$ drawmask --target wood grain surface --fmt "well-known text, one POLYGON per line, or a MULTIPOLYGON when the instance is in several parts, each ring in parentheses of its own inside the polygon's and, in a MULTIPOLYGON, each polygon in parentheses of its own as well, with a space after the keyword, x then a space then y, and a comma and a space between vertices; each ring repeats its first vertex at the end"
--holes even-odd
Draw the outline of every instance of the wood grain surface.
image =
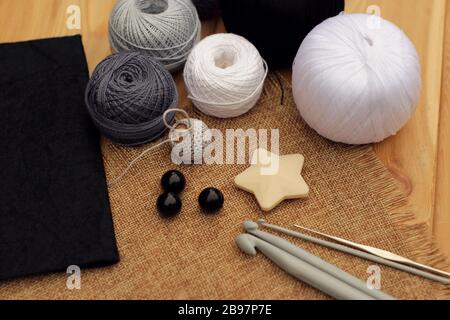
MULTIPOLYGON (((419 221, 428 223, 433 234, 444 252, 450 257, 450 91, 450 0, 346 0, 346 12, 380 12, 381 16, 392 21, 401 27, 409 36, 416 46, 421 60, 422 68, 423 87, 421 99, 414 117, 399 134, 374 147, 378 155, 398 180, 409 197, 419 221)), ((82 34, 90 71, 105 57, 110 53, 107 30, 109 14, 116 0, 0 0, 0 42, 10 42, 66 35, 82 34), (70 5, 78 5, 81 9, 81 30, 69 30, 66 25, 68 16, 67 9, 70 5)), ((206 35, 224 30, 221 22, 216 20, 203 23, 202 34, 206 35)), ((186 92, 179 72, 176 77, 180 93, 182 105, 187 103, 186 92)))

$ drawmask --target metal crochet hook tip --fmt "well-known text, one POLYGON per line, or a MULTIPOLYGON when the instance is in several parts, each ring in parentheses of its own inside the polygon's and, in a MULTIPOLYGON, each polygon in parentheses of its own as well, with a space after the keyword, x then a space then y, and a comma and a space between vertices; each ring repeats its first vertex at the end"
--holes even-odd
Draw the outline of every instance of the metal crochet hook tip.
POLYGON ((442 276, 432 272, 426 271, 422 269, 387 259, 350 246, 339 243, 334 240, 323 239, 320 237, 309 235, 271 224, 262 221, 258 221, 258 224, 263 227, 312 243, 334 250, 349 254, 361 258, 397 269, 418 276, 447 285, 450 285, 450 278, 446 276, 442 276))
POLYGON ((360 244, 347 240, 337 237, 333 236, 298 225, 293 225, 300 229, 336 242, 374 255, 385 259, 391 261, 418 268, 450 279, 450 273, 419 263, 385 250, 360 244))

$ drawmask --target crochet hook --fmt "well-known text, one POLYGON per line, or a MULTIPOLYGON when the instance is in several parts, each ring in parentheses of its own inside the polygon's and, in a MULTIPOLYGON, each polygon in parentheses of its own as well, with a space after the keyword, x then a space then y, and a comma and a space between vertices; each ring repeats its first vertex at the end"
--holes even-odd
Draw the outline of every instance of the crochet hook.
POLYGON ((257 250, 261 252, 268 258, 289 274, 303 282, 304 282, 330 296, 339 300, 374 300, 374 298, 362 292, 325 272, 311 265, 281 249, 261 239, 249 234, 241 234, 236 238, 236 242, 241 251, 249 255, 256 256, 257 250))
POLYGON ((360 244, 337 237, 325 234, 308 228, 297 225, 294 226, 298 228, 309 232, 313 234, 318 235, 341 244, 349 246, 385 259, 420 269, 445 277, 450 278, 450 273, 419 263, 385 250, 360 244))
POLYGON ((285 251, 303 261, 321 270, 342 281, 375 299, 382 300, 394 300, 395 298, 379 290, 370 289, 365 282, 329 263, 301 248, 284 239, 269 233, 259 230, 258 231, 259 225, 252 221, 248 221, 243 224, 246 232, 271 244, 285 251))
POLYGON ((355 256, 384 265, 412 274, 431 280, 446 284, 450 284, 450 279, 406 265, 379 257, 375 255, 340 244, 300 233, 289 229, 267 223, 263 220, 259 220, 258 223, 262 226, 275 231, 313 243, 335 250, 355 256))

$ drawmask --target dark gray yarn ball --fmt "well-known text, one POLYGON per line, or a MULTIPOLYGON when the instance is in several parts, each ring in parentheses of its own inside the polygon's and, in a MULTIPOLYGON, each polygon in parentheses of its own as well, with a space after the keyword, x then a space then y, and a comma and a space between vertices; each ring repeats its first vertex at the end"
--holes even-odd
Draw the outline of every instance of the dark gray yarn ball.
POLYGON ((196 8, 198 13, 201 20, 205 20, 210 19, 218 15, 220 10, 219 11, 220 5, 219 0, 192 0, 192 1, 196 8))
MULTIPOLYGON (((162 64, 154 60, 148 54, 137 52, 121 52, 109 56, 97 66, 88 84, 86 91, 86 102, 90 115, 102 134, 116 143, 127 145, 140 145, 151 141, 159 137, 166 129, 162 118, 164 111, 177 106, 178 98, 176 86, 172 77, 162 64)), ((171 112, 168 117, 169 122, 173 121, 175 114, 171 112)))

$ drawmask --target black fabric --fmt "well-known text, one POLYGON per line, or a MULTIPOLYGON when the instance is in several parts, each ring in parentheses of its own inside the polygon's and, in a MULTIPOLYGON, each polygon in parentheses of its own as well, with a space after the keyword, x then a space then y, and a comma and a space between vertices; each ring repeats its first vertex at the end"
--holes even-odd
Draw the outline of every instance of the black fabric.
POLYGON ((67 266, 93 267, 115 263, 119 259, 116 245, 104 171, 99 144, 99 135, 90 120, 84 104, 84 92, 88 79, 88 71, 80 36, 75 36, 0 45, 0 280, 41 273, 66 270, 67 266))
POLYGON ((253 43, 263 57, 268 63, 270 68, 291 67, 295 57, 303 40, 314 27, 330 17, 337 15, 345 9, 345 0, 220 0, 223 21, 228 32, 234 33, 242 36, 253 43))

